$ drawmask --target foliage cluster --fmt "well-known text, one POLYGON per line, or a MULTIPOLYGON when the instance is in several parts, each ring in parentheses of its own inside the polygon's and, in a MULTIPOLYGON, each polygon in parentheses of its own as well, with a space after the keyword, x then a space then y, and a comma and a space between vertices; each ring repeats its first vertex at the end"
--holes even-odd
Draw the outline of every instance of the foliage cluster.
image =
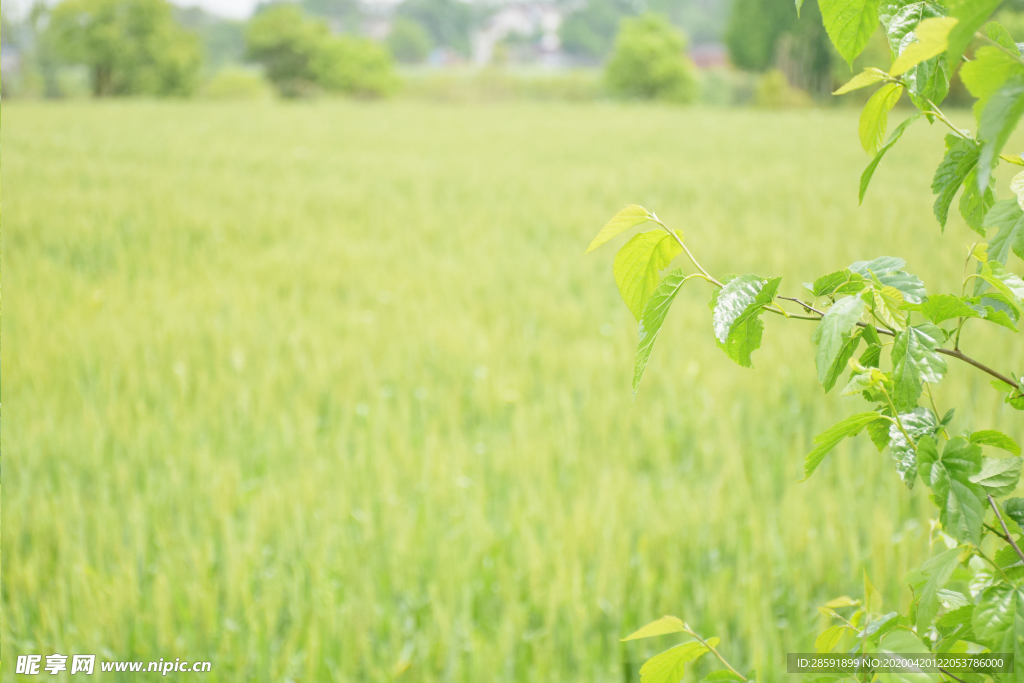
POLYGON ((390 92, 398 85, 390 55, 385 49, 369 39, 351 36, 334 36, 324 21, 305 15, 299 7, 291 4, 278 4, 258 14, 249 24, 246 31, 247 54, 250 59, 263 65, 267 76, 285 97, 296 97, 322 90, 362 95, 379 96, 390 92))
MULTIPOLYGON (((933 177, 934 215, 943 231, 958 193, 958 212, 978 236, 967 253, 959 292, 930 293, 921 279, 908 272, 903 258, 883 256, 861 261, 803 284, 803 293, 782 294, 780 278, 751 274, 714 276, 698 262, 680 234, 642 206, 630 205, 616 215, 593 240, 588 252, 630 228, 652 223, 658 228, 635 235, 616 254, 612 270, 622 298, 639 324, 633 391, 637 391, 670 307, 686 282, 700 279, 712 285, 712 328, 717 345, 737 364, 749 368, 763 338, 765 313, 817 323, 810 340, 818 347, 814 360, 819 381, 826 392, 843 385, 842 395, 860 396, 873 407, 851 416, 817 436, 803 466, 806 480, 842 440, 865 432, 880 453, 888 448, 900 480, 911 490, 920 481, 937 508, 940 552, 907 577, 909 608, 885 611, 867 581, 863 600, 840 596, 822 609, 836 621, 814 643, 820 653, 843 646, 848 652, 947 653, 986 652, 1009 653, 1017 658, 1016 672, 994 676, 999 680, 1024 682, 1024 554, 1018 545, 1024 536, 1024 498, 1007 498, 1016 490, 1024 461, 1018 443, 1000 431, 971 428, 953 431, 954 410, 940 411, 931 390, 945 378, 952 358, 985 374, 1010 408, 1024 411, 1024 378, 1011 371, 998 371, 961 350, 962 334, 976 325, 994 325, 1016 334, 1024 309, 1024 280, 1010 268, 1012 257, 1024 258, 1024 171, 1009 184, 1016 198, 997 201, 994 170, 1001 162, 1024 167, 1023 157, 1002 151, 1024 112, 1024 56, 1003 25, 989 20, 999 0, 964 0, 950 6, 927 1, 819 0, 823 24, 838 53, 850 64, 864 50, 880 22, 890 45, 893 63, 887 71, 868 67, 835 93, 880 86, 865 104, 859 122, 860 143, 872 158, 860 180, 861 201, 880 162, 911 125, 920 120, 948 127, 945 154, 933 177), (955 69, 975 99, 976 133, 955 126, 940 108, 955 69), (917 109, 886 137, 889 115, 904 92, 917 109), (680 253, 688 257, 693 270, 678 268, 661 275, 680 253)), ((643 683, 660 683, 680 679, 685 665, 710 651, 726 666, 705 680, 747 680, 716 651, 717 638, 704 640, 680 619, 665 616, 629 637, 634 639, 683 631, 694 639, 650 659, 641 670, 643 683)), ((968 667, 905 680, 982 681, 984 676, 968 667)), ((867 671, 856 671, 854 676, 867 681, 867 671)))
POLYGON ((660 99, 679 102, 693 101, 697 93, 696 69, 684 53, 686 42, 682 33, 663 15, 648 13, 639 17, 622 19, 613 52, 606 66, 605 75, 609 91, 615 95, 633 98, 660 99))

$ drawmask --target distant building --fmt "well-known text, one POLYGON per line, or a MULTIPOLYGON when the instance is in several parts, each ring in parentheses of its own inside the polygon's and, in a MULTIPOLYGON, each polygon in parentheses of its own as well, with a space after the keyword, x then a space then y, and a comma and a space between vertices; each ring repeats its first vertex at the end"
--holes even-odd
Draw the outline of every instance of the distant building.
POLYGON ((695 45, 689 49, 689 54, 690 58, 699 69, 720 68, 729 66, 728 52, 726 46, 720 43, 705 43, 707 44, 695 45))
POLYGON ((473 60, 476 64, 483 65, 494 62, 496 47, 504 41, 519 42, 522 48, 516 58, 553 65, 560 63, 560 42, 558 31, 563 19, 562 12, 552 4, 533 2, 523 2, 503 6, 490 16, 483 28, 475 33, 472 39, 473 60))

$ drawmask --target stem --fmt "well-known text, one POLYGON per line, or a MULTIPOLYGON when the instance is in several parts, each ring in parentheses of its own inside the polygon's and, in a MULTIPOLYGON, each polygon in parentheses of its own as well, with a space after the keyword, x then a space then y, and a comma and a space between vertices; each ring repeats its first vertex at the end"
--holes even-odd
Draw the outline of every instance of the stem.
POLYGON ((652 214, 652 220, 662 227, 666 232, 674 238, 686 254, 695 267, 703 274, 706 279, 721 288, 724 285, 708 273, 697 261, 680 237, 652 214))
POLYGON ((994 527, 986 523, 983 523, 983 526, 996 535, 1008 543, 1010 542, 1010 537, 1004 534, 994 527))
POLYGON ((982 552, 979 548, 975 548, 974 551, 975 553, 994 567, 1003 577, 1008 583, 1010 580, 1008 576, 1000 566, 998 565, 990 558, 982 552))
POLYGON ((964 131, 955 126, 941 111, 937 105, 926 97, 925 100, 934 111, 922 112, 926 115, 930 114, 935 116, 948 126, 951 130, 964 139, 973 140, 973 138, 968 135, 964 135, 964 131))
POLYGON ((995 370, 964 354, 958 349, 951 350, 943 348, 939 348, 935 350, 941 354, 956 358, 967 363, 1012 387, 1016 387, 1017 383, 1010 378, 995 370))
POLYGON ((960 683, 967 683, 959 678, 955 676, 945 669, 940 667, 937 667, 939 671, 946 676, 960 683))
POLYGON ((727 660, 711 645, 697 634, 684 622, 684 627, 686 631, 703 645, 719 659, 728 669, 739 677, 742 681, 746 682, 748 679, 731 666, 727 660))
POLYGON ((987 497, 990 504, 1005 533, 1008 541, 1022 561, 1024 561, 1024 555, 1010 535, 1010 533, 1002 516, 996 503, 990 493, 987 497))

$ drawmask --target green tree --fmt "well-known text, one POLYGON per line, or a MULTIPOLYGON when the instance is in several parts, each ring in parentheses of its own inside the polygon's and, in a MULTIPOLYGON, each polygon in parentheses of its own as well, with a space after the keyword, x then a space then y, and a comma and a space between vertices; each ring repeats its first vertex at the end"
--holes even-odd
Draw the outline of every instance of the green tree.
MULTIPOLYGON (((894 57, 887 71, 869 66, 835 92, 839 95, 867 87, 877 87, 862 109, 858 133, 869 160, 858 186, 862 201, 877 166, 909 127, 922 120, 947 127, 944 155, 932 178, 933 214, 943 230, 953 209, 977 235, 962 253, 961 291, 936 292, 907 270, 904 258, 883 256, 857 262, 804 283, 801 291, 783 289, 782 278, 755 275, 717 275, 700 264, 692 247, 701 234, 685 237, 644 207, 631 204, 614 216, 591 242, 588 252, 627 230, 645 225, 655 228, 635 235, 615 255, 612 271, 623 300, 639 324, 632 391, 638 390, 662 327, 679 291, 691 281, 711 286, 711 328, 715 343, 736 364, 750 369, 766 328, 762 318, 771 313, 795 324, 812 324, 813 365, 825 393, 842 386, 841 395, 861 398, 868 406, 817 435, 802 464, 806 481, 845 438, 866 434, 880 453, 888 449, 897 477, 909 488, 926 488, 935 507, 932 557, 904 578, 909 593, 901 605, 885 606, 865 574, 862 597, 838 596, 818 608, 831 624, 813 642, 817 653, 843 652, 842 658, 902 652, 922 661, 922 668, 881 674, 877 680, 1024 683, 1024 647, 1024 498, 1014 498, 1024 463, 1021 446, 1007 434, 971 425, 954 430, 955 409, 941 410, 937 389, 950 372, 980 372, 1009 409, 1024 410, 1024 378, 1005 367, 1007 358, 977 359, 961 346, 963 330, 983 326, 1016 335, 1024 310, 1024 280, 1009 264, 1024 257, 1024 170, 1008 183, 1013 197, 997 202, 995 172, 1000 165, 1024 166, 1024 156, 1002 152, 1024 113, 1024 55, 1004 25, 988 21, 999 0, 962 0, 950 10, 943 5, 872 0, 819 0, 823 25, 839 55, 852 65, 881 25, 894 57), (940 106, 955 70, 975 101, 976 131, 954 124, 940 106), (888 117, 904 93, 917 108, 890 132, 888 117), (1005 655, 1017 660, 1013 671, 995 670, 982 662, 1005 655), (684 253, 689 265, 664 272, 684 253), (953 662, 934 661, 958 652, 953 662), (967 653, 988 653, 970 662, 967 653), (970 61, 962 57, 974 45, 970 61)), ((718 638, 703 638, 683 620, 668 615, 634 632, 627 640, 680 632, 691 639, 652 658, 640 669, 644 683, 680 680, 687 664, 710 652, 725 668, 708 674, 703 681, 757 681, 756 670, 744 675, 717 650, 718 638)), ((864 667, 837 665, 834 657, 805 681, 876 680, 864 667)), ((864 501, 849 500, 850 515, 862 509, 864 501)))
POLYGON ((635 14, 630 5, 622 0, 591 0, 582 7, 568 14, 559 28, 562 47, 568 54, 592 60, 602 59, 611 51, 621 20, 625 17, 635 14))
POLYGON ((463 55, 468 55, 470 50, 470 32, 474 22, 474 14, 472 8, 466 3, 459 0, 405 0, 396 10, 396 18, 407 18, 415 21, 428 32, 434 45, 451 49, 463 55))
POLYGON ((610 91, 618 96, 650 99, 654 98, 682 102, 692 101, 696 93, 695 69, 684 53, 686 42, 685 36, 662 15, 649 13, 639 17, 623 19, 613 52, 606 67, 605 77, 610 91))
POLYGON ((254 16, 247 26, 245 35, 248 58, 262 65, 268 78, 283 96, 290 97, 302 95, 315 87, 316 77, 312 64, 316 56, 330 37, 329 29, 324 21, 307 17, 298 6, 290 3, 283 3, 270 6, 254 16))
POLYGON ((199 41, 196 36, 180 27, 174 20, 172 6, 164 0, 66 0, 53 10, 47 31, 49 40, 59 57, 67 63, 87 65, 91 69, 93 90, 96 96, 125 95, 158 95, 189 96, 198 86, 203 57, 199 41))
POLYGON ((398 84, 390 54, 384 47, 367 38, 340 36, 323 43, 310 64, 317 83, 327 91, 366 96, 382 96, 393 92, 398 84))
POLYGON ((387 40, 389 48, 393 56, 400 62, 412 64, 421 63, 426 60, 433 46, 430 34, 416 21, 407 17, 398 17, 394 22, 387 40))

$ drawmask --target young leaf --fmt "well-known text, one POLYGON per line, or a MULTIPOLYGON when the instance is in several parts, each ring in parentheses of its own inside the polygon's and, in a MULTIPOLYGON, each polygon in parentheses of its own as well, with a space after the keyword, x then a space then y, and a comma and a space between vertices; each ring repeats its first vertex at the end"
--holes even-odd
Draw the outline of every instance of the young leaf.
POLYGON ((616 254, 613 265, 613 272, 621 297, 636 319, 640 320, 647 301, 657 288, 660 280, 659 274, 681 251, 679 244, 666 232, 660 229, 640 233, 631 238, 616 254))
POLYGON ((680 632, 685 632, 685 625, 678 617, 667 615, 644 626, 625 638, 621 639, 623 642, 633 640, 663 635, 680 632))
POLYGON ((953 9, 952 16, 958 20, 956 24, 947 36, 948 47, 946 55, 949 64, 954 65, 959 63, 963 53, 973 39, 975 33, 990 16, 1002 0, 968 0, 958 3, 953 9))
MULTIPOLYGON (((891 454, 896 464, 896 469, 901 479, 907 487, 912 489, 918 473, 918 456, 913 444, 907 441, 906 437, 896 424, 889 424, 889 445, 891 454)), ((934 414, 926 408, 920 407, 908 412, 899 414, 900 421, 911 438, 916 442, 927 436, 934 438, 939 430, 940 426, 934 414)))
POLYGON ((815 639, 815 649, 818 654, 830 653, 840 641, 847 628, 844 624, 830 626, 815 639))
POLYGON ((891 8, 880 7, 879 16, 885 30, 887 39, 894 57, 900 53, 900 48, 904 45, 906 36, 912 32, 922 20, 937 17, 943 17, 946 13, 941 4, 926 1, 908 2, 904 0, 895 0, 889 4, 891 8))
POLYGON ((644 207, 637 205, 628 205, 619 212, 607 223, 593 240, 585 253, 589 252, 621 233, 651 220, 652 216, 644 207))
POLYGON ((959 202, 959 210, 966 223, 971 229, 984 235, 984 231, 981 227, 988 212, 995 203, 995 177, 990 177, 989 185, 983 192, 979 189, 977 181, 977 165, 964 181, 964 189, 959 202))
POLYGON ((1008 78, 990 98, 981 113, 978 128, 978 137, 983 142, 979 160, 978 185, 980 189, 987 186, 991 172, 998 160, 999 154, 1024 113, 1024 74, 1014 74, 1008 78))
POLYGON ((941 381, 947 369, 947 363, 937 351, 944 336, 936 326, 927 323, 914 327, 910 327, 897 335, 892 352, 894 389, 893 400, 898 410, 909 410, 916 406, 922 390, 922 382, 937 383, 941 381))
POLYGON ((865 412, 850 416, 814 438, 815 447, 805 458, 803 482, 810 477, 828 453, 832 451, 843 439, 857 434, 870 424, 880 421, 889 421, 887 418, 875 412, 865 412))
POLYGON ((642 314, 638 331, 639 338, 635 361, 633 384, 633 391, 635 396, 641 381, 653 347, 663 325, 669 309, 683 283, 692 276, 686 276, 680 268, 668 273, 648 302, 642 314))
POLYGON ((933 208, 934 213, 940 224, 944 228, 947 221, 949 207, 956 193, 977 164, 980 152, 980 146, 972 140, 949 134, 946 138, 946 153, 935 173, 932 184, 932 192, 938 195, 933 208))
POLYGON ((810 291, 815 298, 832 294, 838 286, 845 282, 849 278, 845 270, 834 272, 816 279, 813 283, 804 283, 804 287, 810 291))
POLYGON ((969 437, 971 442, 984 446, 989 446, 1007 451, 1015 455, 1021 455, 1021 448, 1014 439, 1003 433, 995 430, 982 430, 971 433, 969 437))
POLYGON ((843 58, 852 65, 853 60, 863 51, 876 27, 878 20, 878 0, 818 0, 825 28, 832 42, 843 58))
POLYGON ((916 112, 904 121, 893 131, 885 145, 879 150, 863 172, 861 176, 859 190, 859 203, 862 203, 864 196, 876 169, 882 159, 885 155, 895 144, 910 125, 920 118, 920 112, 916 112))
POLYGON ((996 21, 990 21, 985 26, 984 30, 985 34, 989 39, 1010 51, 1017 54, 1021 54, 1010 33, 1003 25, 996 21))
POLYGON ((1012 647, 1009 651, 1001 649, 1008 635, 1015 631, 1015 623, 1018 619, 1018 613, 1024 605, 1022 601, 1021 589, 1007 584, 998 584, 984 590, 972 616, 972 629, 979 643, 990 647, 999 652, 1013 652, 1012 647))
POLYGON ((997 234, 991 238, 987 252, 987 258, 1000 263, 1007 263, 1011 250, 1024 260, 1024 212, 1018 202, 1011 200, 1004 200, 995 203, 986 216, 982 225, 984 229, 997 228, 997 234))
POLYGON ((833 387, 852 356, 859 341, 859 337, 852 334, 866 308, 866 303, 858 296, 840 299, 826 312, 818 326, 812 334, 811 341, 817 345, 816 362, 819 381, 827 392, 833 387))
MULTIPOLYGON (((699 642, 693 641, 676 646, 649 659, 640 669, 641 683, 677 683, 684 675, 684 668, 686 664, 695 660, 707 652, 708 648, 699 642)), ((706 641, 713 647, 719 642, 719 638, 710 638, 706 641)))
POLYGON ((980 545, 982 524, 984 515, 984 509, 979 498, 980 493, 976 487, 963 483, 958 480, 951 480, 945 509, 940 512, 940 520, 946 532, 960 541, 970 541, 976 545, 980 545))
POLYGON ((868 154, 876 155, 883 143, 887 126, 889 112, 896 104, 903 91, 903 86, 893 83, 888 83, 875 92, 865 105, 860 117, 859 128, 859 135, 862 146, 868 154))
POLYGON ((980 114, 989 99, 1012 74, 1024 72, 1024 66, 1011 55, 994 46, 981 46, 975 51, 973 59, 962 67, 960 71, 960 78, 968 90, 978 101, 975 105, 975 113, 980 119, 980 114))
MULTIPOLYGON (((1000 297, 999 301, 1005 305, 1017 321, 1024 312, 1024 280, 1013 273, 1005 271, 998 261, 991 260, 981 265, 980 279, 992 286, 1000 297)), ((996 295, 991 295, 987 298, 995 299, 996 295)))
POLYGON ((862 71, 841 87, 832 93, 834 95, 842 95, 885 80, 889 78, 888 74, 880 69, 873 67, 867 67, 862 71))
POLYGON ((892 65, 889 73, 893 76, 901 75, 911 68, 924 61, 947 51, 950 32, 959 21, 953 17, 936 17, 922 20, 913 31, 918 41, 908 44, 892 65))
POLYGON ((743 275, 730 281, 718 292, 713 311, 713 323, 715 335, 719 345, 733 361, 744 367, 752 367, 751 353, 759 347, 763 332, 763 323, 759 317, 764 312, 764 306, 774 300, 781 278, 763 279, 755 275, 743 275))
POLYGON ((931 558, 922 566, 922 570, 928 578, 924 587, 918 595, 919 600, 917 608, 917 628, 919 633, 925 633, 938 613, 939 605, 939 590, 943 588, 948 581, 958 563, 958 559, 962 549, 957 547, 931 558))

